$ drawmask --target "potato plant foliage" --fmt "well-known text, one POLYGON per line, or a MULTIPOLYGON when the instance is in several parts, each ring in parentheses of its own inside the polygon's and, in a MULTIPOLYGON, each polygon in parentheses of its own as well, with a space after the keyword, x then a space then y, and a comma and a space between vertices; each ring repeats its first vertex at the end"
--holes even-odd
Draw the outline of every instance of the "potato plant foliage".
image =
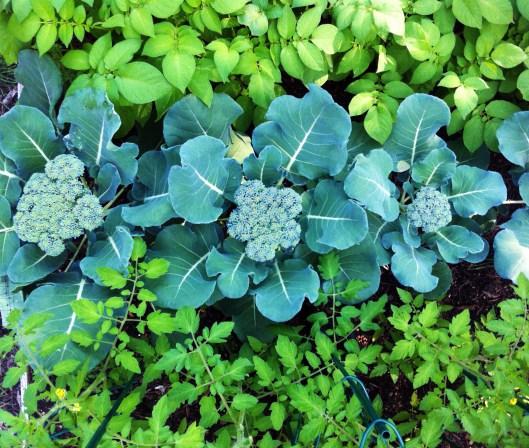
MULTIPOLYGON (((20 49, 32 47, 59 60, 68 77, 73 79, 69 92, 88 87, 102 88, 115 105, 127 130, 136 121, 145 123, 154 107, 160 118, 175 100, 190 91, 210 105, 214 91, 227 92, 245 107, 245 114, 236 125, 243 130, 253 118, 259 123, 271 101, 285 91, 281 81, 291 78, 307 83, 344 82, 352 96, 348 111, 353 116, 365 116, 364 126, 369 135, 381 144, 389 137, 400 101, 414 91, 433 92, 445 98, 452 110, 449 134, 462 131, 466 147, 475 152, 484 142, 490 149, 497 149, 496 131, 503 119, 518 109, 519 99, 529 99, 529 72, 526 68, 529 24, 529 10, 524 0, 203 0, 150 0, 146 2, 127 0, 107 0, 94 4, 93 0, 1 0, 0 5, 0 53, 7 62, 15 62, 20 49)), ((38 70, 20 70, 19 81, 25 83, 40 75, 38 70)), ((18 62, 25 62, 22 52, 18 62)))

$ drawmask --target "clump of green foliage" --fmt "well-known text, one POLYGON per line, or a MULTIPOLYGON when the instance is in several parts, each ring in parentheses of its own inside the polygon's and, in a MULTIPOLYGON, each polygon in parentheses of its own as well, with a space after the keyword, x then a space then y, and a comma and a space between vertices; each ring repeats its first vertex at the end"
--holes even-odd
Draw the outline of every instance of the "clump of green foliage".
POLYGON ((103 88, 119 110, 126 130, 136 121, 146 123, 154 106, 159 118, 180 95, 191 92, 210 105, 214 91, 227 92, 248 110, 237 126, 244 127, 254 118, 258 122, 272 100, 285 91, 282 84, 288 76, 306 83, 335 81, 348 84, 347 91, 353 94, 348 110, 352 116, 365 116, 364 127, 373 140, 383 143, 390 135, 399 102, 415 91, 435 93, 446 98, 452 109, 450 135, 463 130, 465 146, 474 152, 484 143, 491 149, 497 149, 496 131, 502 121, 519 108, 520 100, 529 98, 529 72, 526 68, 529 25, 529 10, 524 0, 411 0, 315 0, 293 1, 245 0, 154 0, 144 3, 111 0, 96 8, 83 0, 40 0, 30 3, 19 0, 3 0, 0 4, 0 55, 10 63, 16 61, 19 50, 29 47, 37 48, 40 54, 50 54, 74 80, 69 92, 89 86, 103 88))
MULTIPOLYGON (((350 395, 332 356, 340 359, 348 373, 362 376, 372 398, 375 412, 394 420, 408 447, 439 447, 447 432, 468 432, 470 439, 488 446, 523 447, 529 439, 526 410, 529 400, 527 377, 529 282, 520 277, 514 298, 504 300, 471 326, 468 310, 454 315, 449 307, 400 290, 389 310, 387 295, 357 306, 343 304, 333 295, 320 290, 319 311, 308 316, 306 326, 271 326, 265 321, 248 319, 253 313, 251 302, 224 321, 218 318, 207 324, 196 311, 186 307, 175 312, 158 309, 156 295, 146 287, 146 279, 164 279, 169 264, 163 259, 145 261, 146 244, 137 237, 127 275, 111 269, 100 269, 101 279, 112 292, 108 298, 76 299, 79 286, 62 285, 67 313, 74 313, 81 326, 70 334, 53 334, 45 312, 28 320, 15 309, 8 318, 12 332, 0 339, 0 352, 6 353, 22 341, 16 360, 3 379, 2 387, 14 387, 29 364, 37 373, 24 396, 27 417, 0 410, 0 420, 7 429, 0 433, 0 443, 15 447, 23 442, 48 448, 77 445, 143 447, 161 443, 192 448, 230 448, 234 446, 266 448, 305 446, 322 443, 338 447, 357 446, 367 424, 359 397, 350 395), (381 396, 388 396, 393 381, 408 382, 414 391, 402 404, 410 409, 388 416, 381 396), (87 371, 88 358, 77 358, 76 345, 91 357, 99 356, 101 347, 105 346, 103 361, 96 371, 87 371), (45 359, 67 346, 62 360, 49 365, 45 359), (45 399, 52 405, 48 413, 39 414, 38 402, 45 399), (387 385, 375 396, 372 383, 387 385)), ((363 287, 359 282, 344 285, 337 275, 341 267, 334 254, 320 257, 320 273, 333 282, 336 290, 346 286, 352 295, 363 287)), ((44 291, 34 293, 42 300, 44 291)), ((388 446, 397 446, 393 437, 388 446)), ((219 309, 230 310, 226 304, 219 309)))
POLYGON ((388 319, 393 329, 394 344, 390 354, 384 357, 392 374, 403 373, 416 390, 428 384, 433 389, 424 394, 414 394, 411 402, 412 410, 394 418, 405 421, 413 414, 422 421, 421 440, 427 446, 438 447, 445 431, 466 431, 472 440, 488 447, 502 446, 509 447, 523 446, 529 441, 528 420, 529 391, 526 376, 528 366, 527 355, 529 337, 527 329, 527 317, 529 294, 529 281, 524 277, 520 277, 514 291, 516 297, 500 302, 497 307, 473 322, 467 309, 447 319, 445 312, 450 309, 435 302, 424 302, 422 296, 413 297, 400 289, 399 294, 403 304, 399 306, 392 306, 392 314, 388 319))
POLYGON ((24 185, 23 194, 17 204, 17 211, 13 218, 13 223, 17 234, 22 241, 37 243, 40 249, 50 256, 59 256, 65 249, 64 240, 80 237, 86 231, 92 231, 101 225, 103 221, 103 209, 98 200, 82 182, 80 178, 83 174, 85 167, 81 160, 72 155, 60 155, 46 163, 45 173, 34 173, 24 185))

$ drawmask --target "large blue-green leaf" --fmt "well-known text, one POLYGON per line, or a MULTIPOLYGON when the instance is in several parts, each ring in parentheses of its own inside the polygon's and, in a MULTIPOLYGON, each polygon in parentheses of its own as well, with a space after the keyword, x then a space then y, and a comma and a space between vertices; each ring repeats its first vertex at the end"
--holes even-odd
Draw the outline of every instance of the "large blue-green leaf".
POLYGON ((168 111, 164 119, 163 130, 165 141, 168 146, 174 146, 181 145, 192 138, 204 135, 217 138, 228 144, 230 126, 243 112, 242 108, 232 98, 225 94, 214 94, 210 108, 206 106, 201 100, 192 95, 187 96, 175 103, 168 111))
POLYGON ((391 259, 391 270, 398 281, 405 286, 413 288, 416 292, 428 292, 434 290, 438 283, 439 279, 432 274, 432 268, 437 262, 437 256, 433 251, 423 248, 415 248, 410 246, 403 241, 397 238, 392 241, 392 249, 394 253, 391 259))
POLYGON ((102 284, 96 268, 105 267, 111 268, 125 274, 127 273, 127 268, 133 248, 133 240, 128 229, 124 227, 117 226, 112 234, 105 235, 103 238, 89 245, 88 254, 80 263, 80 267, 84 275, 90 278, 99 284, 102 284))
POLYGON ((117 190, 121 184, 121 178, 118 170, 112 163, 108 163, 102 166, 97 175, 95 192, 101 204, 107 203, 115 197, 117 190))
POLYGON ((253 153, 245 159, 243 163, 243 170, 246 177, 252 180, 260 180, 267 186, 273 186, 282 176, 282 156, 280 151, 274 146, 270 146, 263 149, 257 158, 253 153))
POLYGON ((169 270, 167 274, 159 279, 146 281, 147 287, 156 293, 158 299, 156 303, 160 306, 173 309, 177 309, 187 306, 198 307, 205 303, 212 296, 216 284, 215 279, 208 278, 205 268, 206 260, 216 245, 215 236, 197 232, 197 226, 193 229, 180 225, 172 225, 163 229, 157 236, 154 244, 148 255, 150 258, 159 257, 166 259, 170 262, 169 270))
POLYGON ((469 253, 463 260, 469 263, 480 263, 484 261, 487 257, 489 253, 490 247, 490 246, 487 240, 482 239, 483 243, 484 243, 483 248, 480 252, 474 253, 469 253))
POLYGON ((412 169, 411 176, 414 181, 425 186, 437 187, 447 180, 454 174, 456 167, 456 156, 454 152, 447 148, 439 148, 433 150, 420 161, 415 163, 412 169))
POLYGON ((507 199, 507 192, 506 187, 501 175, 496 172, 483 170, 475 167, 461 165, 456 168, 456 170, 451 180, 451 188, 447 188, 446 191, 448 198, 452 203, 457 213, 463 217, 469 217, 475 214, 480 215, 486 214, 490 208, 501 204, 507 199))
POLYGON ((58 117, 59 123, 70 123, 70 128, 66 140, 69 146, 83 161, 88 167, 101 166, 107 163, 113 163, 119 171, 123 183, 128 184, 132 182, 137 170, 137 163, 138 147, 131 143, 126 143, 121 147, 115 146, 112 142, 112 138, 120 127, 121 121, 119 115, 115 112, 114 107, 107 97, 104 91, 90 88, 78 90, 66 97, 61 106, 58 117))
POLYGON ((13 283, 28 284, 40 279, 50 274, 60 267, 64 262, 67 256, 67 251, 56 257, 52 257, 47 255, 34 244, 25 244, 18 249, 8 266, 7 273, 8 277, 13 283))
POLYGON ((519 179, 518 183, 520 195, 523 201, 527 204, 529 204, 529 173, 524 173, 519 179))
POLYGON ((109 351, 114 337, 107 333, 103 338, 97 350, 82 347, 72 340, 76 332, 82 333, 84 337, 90 337, 95 340, 102 323, 89 324, 83 323, 74 311, 71 305, 77 300, 82 299, 89 300, 95 303, 102 301, 109 297, 110 290, 98 286, 91 283, 77 274, 59 274, 53 277, 53 282, 39 287, 31 292, 24 304, 18 333, 17 341, 24 352, 30 353, 29 359, 37 361, 40 366, 47 370, 52 370, 56 363, 69 359, 76 360, 81 364, 87 361, 89 369, 95 367, 109 351), (24 331, 24 322, 34 317, 38 314, 49 316, 42 325, 29 332, 24 331), (53 341, 56 350, 43 351, 43 343, 53 341))
POLYGON ((222 214, 225 195, 231 195, 240 184, 241 172, 240 166, 232 159, 224 158, 227 149, 221 140, 206 136, 201 136, 188 141, 181 147, 180 154, 182 166, 172 166, 169 175, 169 194, 172 205, 177 214, 192 223, 207 223, 214 222, 222 214))
POLYGON ((118 170, 120 175, 121 181, 123 185, 128 185, 132 183, 137 173, 138 165, 137 157, 139 153, 139 147, 134 143, 126 142, 118 147, 111 143, 108 147, 106 151, 104 151, 104 159, 101 166, 103 166, 108 163, 114 164, 118 170))
POLYGON ((36 108, 27 106, 17 105, 0 118, 0 151, 7 157, 15 162, 20 176, 27 177, 34 172, 43 171, 45 164, 56 156, 64 152, 65 148, 62 142, 57 136, 53 125, 49 118, 36 108))
POLYGON ((135 188, 135 192, 134 198, 143 202, 142 204, 123 208, 123 217, 125 221, 131 224, 142 227, 161 226, 170 219, 176 216, 169 197, 168 184, 169 166, 166 158, 162 152, 158 151, 149 151, 140 158, 138 168, 138 182, 135 187, 139 184, 142 188, 135 188))
POLYGON ((58 119, 62 123, 70 123, 68 138, 69 142, 75 150, 79 152, 79 157, 89 166, 100 166, 104 159, 104 154, 121 124, 121 120, 104 91, 93 89, 81 89, 66 97, 61 106, 58 119))
POLYGON ((352 130, 347 143, 347 163, 341 172, 334 176, 335 180, 344 181, 350 170, 356 158, 359 154, 367 155, 371 150, 381 148, 381 145, 370 137, 365 130, 363 124, 356 122, 351 122, 352 130))
POLYGON ((162 144, 161 149, 166 159, 169 166, 175 165, 179 165, 181 162, 180 155, 180 151, 181 145, 177 146, 169 146, 163 145, 162 144))
POLYGON ((12 161, 0 153, 0 195, 6 198, 13 206, 21 195, 22 189, 20 184, 22 180, 16 173, 16 166, 12 161))
POLYGON ((433 290, 429 292, 424 294, 425 299, 430 300, 436 300, 441 298, 445 296, 449 289, 452 283, 452 273, 448 265, 443 261, 438 261, 434 266, 432 270, 432 274, 439 279, 437 286, 433 290))
POLYGON ((304 240, 313 251, 320 253, 326 253, 333 249, 346 249, 364 239, 368 230, 368 226, 366 213, 360 206, 349 199, 343 189, 343 184, 330 180, 321 180, 310 195, 305 195, 303 203, 303 220, 305 231, 304 240))
POLYGON ((450 110, 444 101, 433 96, 422 94, 413 94, 402 101, 397 111, 397 117, 390 136, 384 145, 384 149, 390 154, 396 164, 397 171, 405 171, 425 158, 432 150, 446 147, 446 143, 440 138, 436 134, 441 127, 448 125, 450 118, 450 110))
POLYGON ((262 315, 256 307, 254 297, 249 296, 236 300, 231 300, 227 299, 218 304, 223 313, 231 317, 235 325, 234 332, 240 340, 246 340, 248 336, 252 336, 264 342, 272 342, 275 338, 273 330, 274 323, 262 315))
POLYGON ((352 122, 352 128, 351 133, 348 140, 347 146, 348 160, 348 164, 352 164, 357 155, 362 154, 367 155, 371 150, 375 149, 380 148, 380 144, 374 140, 369 136, 365 130, 364 126, 360 123, 352 122))
POLYGON ((384 150, 378 149, 374 149, 366 156, 362 154, 358 155, 353 168, 345 180, 345 193, 362 204, 369 210, 379 215, 389 222, 396 220, 399 215, 399 202, 394 198, 397 191, 396 186, 387 178, 393 169, 393 162, 390 156, 384 150))
POLYGON ((497 132, 500 152, 511 162, 524 168, 527 168, 529 164, 529 111, 515 113, 510 117, 503 121, 497 132))
POLYGON ((377 261, 379 266, 390 265, 390 254, 383 244, 383 236, 388 233, 398 230, 400 227, 398 221, 388 222, 379 216, 369 211, 366 216, 368 216, 369 236, 373 243, 377 254, 377 261))
POLYGON ((437 230, 429 240, 435 244, 441 256, 446 262, 454 264, 458 263, 462 260, 467 258, 470 254, 478 254, 482 252, 485 246, 484 240, 480 236, 464 227, 457 225, 450 225, 437 230))
POLYGON ((336 175, 343 169, 347 160, 347 141, 351 131, 351 122, 347 113, 342 107, 335 103, 330 95, 320 87, 313 85, 309 85, 309 92, 301 99, 286 95, 276 98, 272 103, 266 115, 267 122, 260 125, 254 130, 253 137, 254 148, 258 153, 271 144, 282 152, 284 169, 287 173, 313 180, 325 175, 336 175))
POLYGON ((293 318, 300 310, 306 297, 311 303, 317 299, 320 286, 320 282, 318 274, 308 265, 304 261, 297 259, 291 259, 283 262, 275 261, 272 267, 269 275, 253 292, 256 298, 256 306, 263 315, 269 319, 276 322, 283 322, 293 318))
POLYGON ((372 296, 378 290, 380 283, 380 271, 379 264, 377 260, 377 252, 374 244, 370 237, 366 237, 360 244, 351 247, 343 251, 338 252, 340 263, 340 278, 343 278, 345 285, 352 280, 361 280, 369 283, 366 287, 357 293, 357 302, 365 300, 372 296))
POLYGON ((416 248, 420 247, 421 243, 421 236, 420 236, 417 228, 411 224, 405 215, 401 215, 398 222, 402 231, 402 237, 405 243, 412 247, 416 248))
POLYGON ((496 236, 494 242, 494 265, 497 273, 502 277, 510 280, 516 282, 520 274, 524 274, 529 279, 529 209, 525 208, 515 211, 510 221, 501 226, 504 230, 500 231, 496 236))
POLYGON ((0 252, 0 276, 4 276, 7 272, 8 267, 20 245, 18 237, 14 230, 10 205, 6 198, 0 196, 0 246, 2 249, 0 252))
POLYGON ((62 79, 60 71, 51 57, 47 55, 39 56, 38 52, 34 50, 26 49, 20 52, 18 56, 18 62, 15 74, 17 82, 24 85, 19 99, 18 104, 30 106, 37 108, 50 117, 54 117, 54 108, 62 93, 62 79))
POLYGON ((268 270, 263 264, 257 263, 246 256, 244 244, 232 238, 224 240, 222 253, 215 248, 213 248, 206 262, 206 272, 211 277, 218 276, 217 281, 217 285, 223 295, 228 298, 239 298, 245 295, 249 287, 250 276, 256 285, 266 278, 268 270))

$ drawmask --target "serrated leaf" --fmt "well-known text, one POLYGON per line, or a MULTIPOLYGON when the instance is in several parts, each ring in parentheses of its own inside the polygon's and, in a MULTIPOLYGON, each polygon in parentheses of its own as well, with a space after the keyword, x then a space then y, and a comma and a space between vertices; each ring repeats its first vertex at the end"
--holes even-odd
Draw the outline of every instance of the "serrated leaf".
POLYGON ((285 336, 279 334, 275 347, 276 351, 280 357, 280 360, 283 365, 288 368, 295 368, 297 364, 296 365, 297 351, 297 347, 295 343, 290 340, 285 336))
POLYGON ((255 406, 258 402, 257 398, 248 394, 240 393, 236 394, 232 402, 233 407, 238 410, 242 411, 250 409, 255 406))
POLYGON ((286 410, 283 404, 278 402, 274 402, 271 406, 271 414, 270 419, 271 417, 272 426, 276 431, 280 430, 283 426, 286 416, 286 410))

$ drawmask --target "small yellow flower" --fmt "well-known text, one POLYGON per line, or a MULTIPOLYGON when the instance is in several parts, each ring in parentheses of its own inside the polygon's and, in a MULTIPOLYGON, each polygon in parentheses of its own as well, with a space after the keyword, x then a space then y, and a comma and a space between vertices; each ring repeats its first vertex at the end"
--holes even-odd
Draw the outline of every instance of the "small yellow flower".
POLYGON ((57 388, 56 390, 55 388, 55 393, 56 397, 60 400, 64 400, 66 396, 66 390, 62 388, 57 388))
POLYGON ((511 398, 509 401, 509 403, 511 406, 515 406, 516 405, 518 400, 516 399, 518 398, 513 397, 515 398, 511 398))
POLYGON ((79 403, 78 402, 74 402, 69 408, 70 411, 76 413, 80 412, 81 411, 81 407, 79 403))

